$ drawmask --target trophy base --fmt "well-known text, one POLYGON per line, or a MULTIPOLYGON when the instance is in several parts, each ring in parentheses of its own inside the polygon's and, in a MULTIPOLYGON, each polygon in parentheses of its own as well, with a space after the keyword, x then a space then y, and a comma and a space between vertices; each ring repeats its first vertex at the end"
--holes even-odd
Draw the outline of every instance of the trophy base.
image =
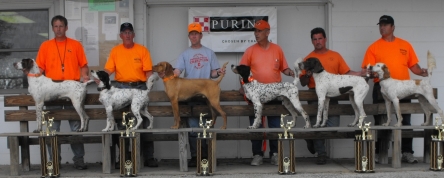
POLYGON ((364 171, 360 170, 355 170, 356 173, 375 173, 375 171, 373 170, 368 170, 364 171))
POLYGON ((286 172, 288 173, 284 172, 279 172, 278 170, 278 174, 281 175, 293 175, 297 173, 295 172, 286 172))
POLYGON ((444 170, 444 169, 436 169, 430 168, 431 171, 434 171, 439 172, 444 170))
POLYGON ((205 173, 196 173, 196 176, 213 176, 212 172, 211 174, 209 173, 203 174, 205 173))
POLYGON ((41 176, 41 178, 56 178, 60 176, 60 174, 56 176, 41 176))
POLYGON ((137 175, 120 175, 120 177, 137 177, 137 175))

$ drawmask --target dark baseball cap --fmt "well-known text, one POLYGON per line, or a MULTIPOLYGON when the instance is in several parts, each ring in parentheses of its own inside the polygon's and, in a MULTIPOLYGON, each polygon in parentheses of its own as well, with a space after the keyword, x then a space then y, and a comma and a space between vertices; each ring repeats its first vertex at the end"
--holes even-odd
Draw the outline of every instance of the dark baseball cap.
POLYGON ((376 24, 378 25, 382 23, 383 24, 390 24, 394 25, 394 20, 391 16, 387 15, 384 15, 379 18, 379 23, 376 24))
POLYGON ((128 29, 131 31, 134 31, 133 27, 131 23, 126 22, 122 24, 121 24, 120 28, 120 32, 124 31, 128 29))

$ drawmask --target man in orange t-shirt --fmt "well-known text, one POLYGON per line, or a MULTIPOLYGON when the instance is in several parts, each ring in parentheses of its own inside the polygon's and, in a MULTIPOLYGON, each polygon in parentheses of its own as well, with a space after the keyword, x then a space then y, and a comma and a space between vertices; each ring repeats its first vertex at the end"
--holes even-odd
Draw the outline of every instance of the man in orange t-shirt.
MULTIPOLYGON (((122 23, 120 29, 120 33, 119 35, 123 42, 123 43, 116 46, 111 50, 109 57, 104 67, 106 72, 110 75, 115 73, 115 79, 117 83, 115 87, 124 89, 127 88, 147 90, 146 82, 152 73, 152 61, 150 55, 150 53, 147 48, 134 42, 135 33, 132 23, 122 23)), ((142 152, 143 150, 145 160, 144 165, 150 167, 158 167, 157 161, 154 157, 154 144, 152 141, 142 142, 142 152)), ((143 120, 143 127, 145 128, 149 126, 149 121, 146 117, 142 116, 143 120)), ((121 122, 116 122, 119 130, 125 129, 121 126, 121 122)), ((146 133, 141 136, 146 138, 146 133)), ((117 136, 112 139, 117 141, 117 136)), ((115 167, 119 167, 117 162, 115 167)))
MULTIPOLYGON (((68 29, 68 23, 66 18, 60 15, 52 17, 51 23, 55 38, 42 43, 37 54, 36 62, 40 69, 41 73, 45 72, 45 76, 52 79, 53 81, 60 82, 64 80, 79 80, 86 82, 90 80, 88 73, 88 64, 82 45, 77 41, 67 37, 66 32, 68 29)), ((80 142, 75 144, 71 144, 71 148, 74 154, 73 160, 75 168, 80 170, 87 169, 87 167, 84 162, 84 145, 80 142)), ((81 121, 77 119, 68 121, 72 132, 76 132, 81 127, 81 121)), ((61 121, 55 119, 52 129, 60 133, 60 127, 61 121)), ((62 106, 46 106, 46 109, 62 109, 62 106)), ((74 108, 71 106, 64 106, 66 108, 74 108)), ((50 157, 52 158, 52 152, 49 152, 50 157)))
MULTIPOLYGON (((276 44, 269 42, 268 38, 270 31, 270 25, 265 20, 260 20, 255 23, 255 29, 254 33, 257 43, 247 48, 239 64, 250 66, 253 78, 261 83, 270 83, 281 82, 281 72, 286 75, 294 77, 294 72, 289 68, 282 49, 276 44)), ((252 144, 253 158, 251 165, 256 166, 262 164, 264 154, 261 147, 262 145, 262 140, 251 140, 252 144)), ((270 150, 269 154, 271 159, 271 164, 278 165, 278 159, 277 155, 278 151, 277 140, 269 140, 270 150)), ((268 116, 267 119, 269 128, 280 128, 280 116, 268 116)), ((250 116, 250 126, 254 121, 254 116, 250 116)), ((242 87, 240 89, 241 94, 245 94, 242 87)), ((262 123, 259 127, 262 127, 262 123)))
MULTIPOLYGON (((410 80, 409 69, 415 74, 421 76, 428 76, 427 69, 421 69, 418 63, 419 61, 413 48, 410 43, 400 38, 394 36, 394 19, 390 16, 384 15, 379 18, 379 30, 382 37, 369 46, 366 52, 361 66, 364 72, 367 72, 366 68, 368 64, 375 65, 375 63, 382 62, 388 67, 392 78, 402 80, 410 80)), ((412 138, 402 138, 401 153, 402 151, 402 162, 417 163, 417 159, 413 157, 412 138)), ((373 103, 380 103, 385 101, 383 100, 378 100, 378 95, 381 95, 381 87, 379 84, 379 79, 375 77, 372 96, 373 98, 373 103)), ((409 114, 402 114, 403 119, 402 122, 403 125, 410 125, 411 115, 409 114)), ((379 125, 383 117, 387 115, 374 115, 375 125, 379 125)), ((378 162, 379 156, 378 157, 379 147, 378 141, 376 143, 376 150, 375 161, 378 162)), ((410 103, 410 100, 401 100, 402 103, 410 103)))
MULTIPOLYGON (((323 28, 318 27, 311 30, 311 40, 314 47, 314 50, 304 58, 304 61, 312 57, 318 58, 326 72, 334 74, 361 75, 361 73, 350 70, 349 66, 338 52, 330 50, 326 48, 326 40, 327 42, 326 34, 323 28)), ((313 154, 318 153, 316 164, 323 165, 321 164, 326 164, 326 157, 327 155, 325 149, 325 139, 306 139, 307 145, 308 150, 313 154)), ((299 77, 302 86, 308 85, 309 90, 315 90, 315 83, 314 78, 310 75, 306 75, 306 71, 304 69, 299 77)), ((329 115, 326 123, 327 127, 339 127, 340 119, 340 115, 329 115)), ((310 121, 312 125, 316 123, 316 116, 310 116, 310 121)), ((338 100, 330 100, 330 104, 338 104, 338 100)), ((308 104, 318 104, 318 101, 309 101, 308 104)))

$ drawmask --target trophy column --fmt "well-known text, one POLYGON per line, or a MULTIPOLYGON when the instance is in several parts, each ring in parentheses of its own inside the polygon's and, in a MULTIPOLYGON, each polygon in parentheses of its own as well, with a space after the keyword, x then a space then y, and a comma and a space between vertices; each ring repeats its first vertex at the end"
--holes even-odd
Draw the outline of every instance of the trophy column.
POLYGON ((442 171, 443 169, 444 144, 444 124, 438 125, 438 118, 440 117, 436 117, 436 123, 435 128, 437 131, 438 135, 432 135, 430 158, 430 170, 437 171, 442 171))
POLYGON ((197 144, 197 164, 196 175, 199 176, 209 176, 213 175, 214 166, 213 163, 214 156, 213 151, 213 144, 210 143, 213 141, 212 133, 207 133, 213 123, 212 120, 209 120, 204 123, 202 121, 202 117, 206 115, 206 114, 201 113, 200 115, 199 126, 203 128, 203 133, 198 133, 197 144), (202 142, 207 142, 208 144, 207 159, 203 159, 202 156, 202 150, 201 145, 202 147, 202 142))
POLYGON ((59 169, 59 161, 58 142, 56 134, 55 136, 55 131, 51 131, 52 126, 54 119, 54 117, 50 118, 49 117, 47 122, 45 119, 45 114, 49 113, 49 111, 42 111, 42 125, 46 127, 46 130, 40 132, 39 140, 41 159, 41 177, 47 177, 51 178, 60 176, 59 169), (47 154, 47 144, 48 142, 51 146, 51 150, 49 150, 52 154, 52 159, 48 161, 47 154))
POLYGON ((120 176, 123 177, 136 177, 137 175, 137 138, 135 134, 135 132, 130 133, 130 130, 133 130, 134 122, 135 118, 129 119, 128 124, 126 121, 125 116, 131 112, 123 112, 122 123, 122 125, 126 126, 126 128, 125 132, 121 132, 121 136, 119 138, 119 144, 120 166, 120 176), (126 160, 126 145, 130 143, 131 154, 131 158, 128 160, 126 160))
POLYGON ((293 134, 288 132, 294 125, 293 121, 288 121, 285 124, 283 118, 288 115, 281 114, 281 118, 280 125, 284 130, 284 134, 278 134, 279 137, 278 142, 278 173, 281 174, 295 174, 295 156, 294 151, 295 153, 294 143, 295 139, 293 138, 293 134), (284 157, 285 153, 283 145, 284 140, 289 142, 289 157, 284 157))
POLYGON ((354 142, 355 152, 355 172, 362 173, 374 173, 374 153, 373 155, 374 147, 374 141, 373 137, 370 133, 369 135, 370 122, 365 124, 364 126, 359 126, 360 129, 361 127, 361 133, 357 135, 355 135, 356 138, 354 142))

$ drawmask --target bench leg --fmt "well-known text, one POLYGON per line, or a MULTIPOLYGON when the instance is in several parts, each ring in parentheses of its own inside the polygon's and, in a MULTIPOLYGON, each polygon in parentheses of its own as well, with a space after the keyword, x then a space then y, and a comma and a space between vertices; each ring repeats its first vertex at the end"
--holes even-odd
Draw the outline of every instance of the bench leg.
POLYGON ((431 152, 430 154, 431 140, 432 142, 431 135, 432 135, 434 130, 426 129, 424 131, 424 141, 423 145, 424 143, 423 158, 423 162, 426 163, 430 163, 431 159, 430 161, 430 156, 431 152))
POLYGON ((180 167, 180 171, 185 172, 189 171, 188 170, 187 159, 188 150, 187 148, 188 142, 188 132, 181 132, 178 134, 179 140, 179 155, 180 167))
POLYGON ((111 142, 111 134, 103 134, 102 137, 102 172, 105 173, 110 174, 111 172, 111 166, 115 165, 113 164, 111 164, 111 148, 110 150, 111 142))
MULTIPOLYGON (((30 171, 30 152, 29 141, 29 137, 21 137, 20 140, 21 158, 22 167, 23 171, 30 171)), ((29 132, 28 126, 28 122, 26 121, 20 121, 20 132, 29 132)))
POLYGON ((393 139, 392 162, 392 167, 395 168, 401 168, 401 146, 402 134, 402 130, 392 130, 393 134, 393 139))
MULTIPOLYGON (((213 175, 215 171, 216 172, 217 163, 216 150, 217 146, 216 148, 216 141, 217 133, 213 132, 212 135, 213 138, 211 139, 209 144, 213 145, 210 147, 212 148, 211 153, 212 154, 211 156, 213 159, 212 158, 212 163, 213 171, 212 169, 213 175)), ((211 155, 207 155, 209 156, 211 155)))
POLYGON ((8 141, 10 153, 10 176, 19 176, 19 141, 17 136, 10 136, 9 138, 8 136, 8 141))

